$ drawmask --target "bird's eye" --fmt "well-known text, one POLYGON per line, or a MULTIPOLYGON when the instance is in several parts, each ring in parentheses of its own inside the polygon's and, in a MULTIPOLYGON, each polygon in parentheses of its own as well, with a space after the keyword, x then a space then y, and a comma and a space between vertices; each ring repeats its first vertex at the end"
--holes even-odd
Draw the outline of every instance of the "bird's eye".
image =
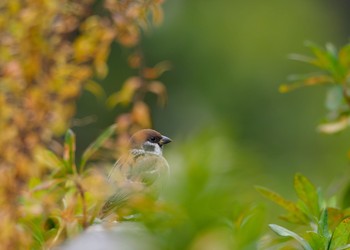
POLYGON ((149 140, 152 142, 156 142, 156 137, 151 137, 149 140))

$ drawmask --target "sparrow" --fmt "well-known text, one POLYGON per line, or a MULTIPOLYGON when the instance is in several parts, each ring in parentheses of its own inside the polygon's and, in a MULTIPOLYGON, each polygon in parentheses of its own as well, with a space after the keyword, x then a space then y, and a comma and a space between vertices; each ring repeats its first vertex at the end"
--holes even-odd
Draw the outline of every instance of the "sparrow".
POLYGON ((118 209, 122 208, 128 204, 134 198, 141 194, 157 196, 163 185, 165 180, 169 174, 169 165, 166 159, 162 156, 163 146, 171 142, 172 140, 156 131, 151 129, 141 129, 130 137, 130 148, 129 152, 126 156, 122 157, 116 162, 109 175, 108 180, 112 187, 112 194, 103 205, 100 214, 100 219, 103 219, 115 216, 118 212, 118 209))

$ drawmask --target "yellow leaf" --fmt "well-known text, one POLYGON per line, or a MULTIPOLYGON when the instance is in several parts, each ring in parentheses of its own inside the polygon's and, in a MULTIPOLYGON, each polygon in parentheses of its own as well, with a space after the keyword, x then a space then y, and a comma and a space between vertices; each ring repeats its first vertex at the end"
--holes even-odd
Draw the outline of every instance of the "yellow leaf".
POLYGON ((158 101, 159 105, 164 106, 166 102, 167 98, 167 92, 165 87, 164 84, 158 81, 152 81, 148 86, 148 90, 153 93, 157 95, 158 99, 158 101))
POLYGON ((132 100, 132 98, 135 92, 142 86, 142 82, 140 78, 138 77, 130 77, 124 84, 121 90, 120 91, 109 96, 106 102, 107 106, 111 108, 114 107, 119 104, 126 105, 128 105, 132 100))
POLYGON ((141 125, 141 127, 148 128, 152 127, 151 126, 150 112, 148 106, 143 102, 140 101, 136 103, 133 108, 132 113, 133 120, 137 123, 141 125))
POLYGON ((99 83, 95 82, 96 81, 89 80, 84 86, 86 90, 93 94, 100 99, 103 99, 106 95, 104 90, 99 83))

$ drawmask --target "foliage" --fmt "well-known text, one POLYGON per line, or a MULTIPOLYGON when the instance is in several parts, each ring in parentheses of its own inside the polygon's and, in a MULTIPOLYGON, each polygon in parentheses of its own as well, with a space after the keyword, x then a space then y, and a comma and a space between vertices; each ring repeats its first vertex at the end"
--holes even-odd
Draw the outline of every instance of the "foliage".
MULTIPOLYGON (((108 72, 107 61, 111 45, 115 40, 122 46, 141 53, 138 45, 142 30, 147 28, 151 22, 158 24, 162 19, 161 0, 122 1, 112 0, 97 1, 93 0, 73 1, 29 0, 31 1, 5 0, 0 3, 0 132, 0 198, 1 212, 0 237, 1 247, 5 249, 29 249, 34 242, 27 231, 38 232, 43 229, 37 227, 42 221, 34 222, 38 212, 45 211, 52 215, 57 213, 57 204, 61 202, 63 189, 68 193, 64 200, 67 211, 66 216, 70 217, 72 212, 83 208, 82 204, 71 207, 71 203, 79 192, 83 196, 78 179, 82 177, 74 162, 74 136, 71 132, 67 134, 63 161, 55 158, 52 153, 47 153, 46 157, 57 163, 54 169, 38 160, 38 156, 47 151, 45 148, 54 148, 59 155, 61 150, 53 139, 66 131, 75 112, 75 103, 84 87, 98 95, 104 94, 103 88, 91 77, 104 78, 108 72), (39 197, 46 197, 48 201, 43 208, 30 210, 27 202, 34 186, 49 187, 46 192, 40 188, 39 197), (69 174, 69 180, 48 179, 49 172, 56 169, 63 179, 69 174), (22 228, 17 221, 24 217, 29 218, 31 229, 22 228), (62 189, 51 190, 53 185, 62 189)), ((147 68, 143 60, 133 56, 133 67, 140 70, 137 90, 127 95, 120 94, 132 112, 118 128, 120 133, 127 133, 132 124, 137 127, 150 125, 148 106, 143 102, 144 94, 148 91, 155 93, 163 100, 165 95, 165 87, 155 79, 164 71, 164 67, 147 68), (153 80, 150 85, 145 85, 149 79, 153 80)), ((56 228, 53 224, 59 226, 60 233, 51 233, 59 237, 69 226, 62 222, 62 217, 54 216, 49 218, 47 229, 56 228)), ((121 89, 120 93, 124 93, 130 81, 126 81, 121 89)), ((34 238, 41 241, 47 237, 37 233, 34 238)), ((79 222, 81 226, 86 226, 88 217, 79 222)), ((90 157, 93 150, 91 147, 85 158, 90 157)), ((34 199, 39 202, 38 197, 34 199)))
POLYGON ((307 63, 318 68, 319 71, 302 75, 295 75, 288 77, 292 84, 284 84, 280 86, 280 91, 284 93, 303 86, 313 86, 326 84, 330 86, 328 90, 325 105, 328 112, 325 123, 324 123, 319 126, 319 130, 324 133, 333 133, 338 132, 349 126, 350 104, 350 87, 349 83, 350 63, 350 45, 346 45, 338 51, 332 44, 327 44, 325 48, 323 48, 311 42, 307 42, 306 44, 313 53, 313 57, 295 54, 290 55, 291 59, 307 63))
MULTIPOLYGON (((348 249, 350 246, 349 242, 350 230, 350 219, 349 221, 350 212, 349 208, 341 209, 339 205, 332 200, 328 201, 322 196, 321 190, 316 188, 306 177, 300 174, 296 174, 294 178, 294 187, 298 198, 297 202, 288 201, 278 194, 263 187, 257 187, 257 189, 262 195, 271 200, 286 210, 289 214, 279 217, 290 223, 300 225, 307 226, 306 230, 302 227, 303 231, 301 234, 290 230, 284 227, 274 224, 269 225, 272 230, 278 235, 284 237, 288 237, 297 241, 302 248, 306 250, 319 249, 327 249, 331 250, 338 249, 348 249)), ((282 249, 295 249, 294 242, 280 242, 279 247, 285 247, 282 249)), ((272 240, 264 239, 264 247, 277 244, 272 240)))
MULTIPOLYGON (((294 202, 284 199, 281 195, 263 187, 257 187, 257 189, 262 195, 271 200, 286 210, 288 214, 279 217, 290 223, 300 225, 307 226, 307 230, 300 233, 292 231, 282 226, 274 224, 269 225, 272 230, 279 236, 291 238, 298 242, 300 247, 305 250, 320 249, 350 249, 350 240, 350 208, 346 206, 347 202, 337 202, 335 197, 330 200, 326 200, 322 194, 321 189, 317 189, 306 177, 300 174, 296 174, 294 178, 294 188, 297 193, 298 201, 294 202)), ((349 124, 350 107, 349 84, 350 62, 350 54, 349 45, 345 46, 338 51, 332 44, 327 44, 325 49, 309 42, 307 44, 313 53, 314 57, 293 54, 290 57, 295 60, 302 61, 317 67, 322 71, 306 75, 294 76, 290 78, 295 83, 281 85, 280 92, 286 92, 302 86, 310 86, 324 84, 332 85, 328 91, 326 101, 326 106, 328 110, 327 122, 319 126, 320 131, 326 133, 333 133, 338 132, 346 128, 349 124)), ((262 242, 263 248, 267 248, 273 246, 277 246, 284 249, 296 249, 295 242, 275 241, 267 237, 262 242)), ((347 199, 346 194, 343 200, 347 199)))
POLYGON ((160 244, 162 249, 222 249, 255 249, 258 239, 264 229, 265 213, 264 207, 252 201, 254 190, 250 194, 248 185, 246 192, 242 193, 242 187, 247 180, 254 182, 254 176, 259 171, 248 171, 242 164, 244 160, 240 151, 234 150, 234 146, 224 135, 225 129, 221 128, 223 135, 217 135, 215 131, 205 130, 190 139, 181 141, 181 145, 174 144, 166 151, 172 170, 172 179, 168 184, 168 189, 166 193, 166 200, 176 212, 172 215, 173 219, 166 227, 160 226, 165 222, 150 226, 160 244), (218 158, 222 159, 221 164, 217 164, 218 158))
POLYGON ((46 150, 37 153, 40 162, 49 168, 51 172, 42 179, 34 178, 29 181, 28 185, 28 193, 21 198, 23 219, 20 221, 32 234, 34 241, 32 247, 35 249, 49 249, 66 239, 76 235, 93 222, 100 208, 100 204, 105 198, 108 188, 103 173, 94 168, 86 169, 84 167, 91 157, 115 132, 114 124, 98 137, 85 151, 82 157, 80 164, 76 164, 75 153, 76 145, 74 131, 68 130, 65 136, 64 151, 62 156, 57 156, 52 151, 46 150), (98 185, 99 189, 95 189, 98 185))
MULTIPOLYGON (((169 62, 161 62, 151 67, 147 66, 140 43, 142 31, 162 21, 161 0, 89 0, 77 1, 27 0, 5 0, 0 3, 0 177, 0 240, 2 249, 52 249, 62 242, 79 234, 93 223, 110 189, 102 172, 104 165, 103 157, 112 149, 113 153, 119 155, 124 153, 131 132, 141 127, 151 127, 151 111, 144 97, 150 93, 156 95, 159 105, 164 105, 167 100, 166 87, 157 79, 170 68, 169 62), (127 111, 117 117, 116 124, 109 127, 84 151, 80 160, 76 154, 76 134, 69 128, 75 112, 75 104, 82 91, 86 90, 103 99, 107 96, 99 81, 108 75, 107 61, 113 41, 128 49, 129 56, 127 63, 134 73, 126 79, 118 91, 106 97, 106 107, 123 106, 127 111), (65 132, 63 145, 56 141, 65 132)), ((144 223, 161 249, 255 249, 263 229, 264 208, 242 193, 242 180, 252 176, 243 174, 245 168, 237 168, 232 158, 233 146, 224 139, 213 135, 209 138, 203 135, 194 138, 173 150, 172 167, 180 166, 181 170, 173 175, 173 186, 167 190, 166 197, 156 201, 144 199, 136 200, 130 207, 140 215, 133 220, 144 223)), ((291 238, 295 241, 281 241, 269 238, 261 240, 261 248, 273 246, 295 249, 296 243, 304 249, 349 249, 349 208, 340 209, 333 201, 326 200, 310 181, 298 173, 293 184, 299 198, 297 202, 288 201, 278 194, 265 188, 257 188, 261 193, 285 209, 287 214, 281 217, 285 221, 308 228, 306 232, 293 231, 279 225, 270 224, 270 228, 280 236, 291 238)), ((319 127, 321 131, 331 133, 339 131, 349 125, 349 90, 348 81, 350 58, 348 45, 338 51, 330 44, 324 49, 309 42, 314 58, 295 55, 291 58, 309 63, 319 68, 323 72, 297 77, 297 83, 281 86, 281 91, 285 92, 300 86, 326 83, 331 85, 326 102, 329 112, 326 124, 319 127)))
MULTIPOLYGON (((250 201, 240 191, 241 179, 252 177, 244 168, 238 166, 233 170, 233 161, 237 161, 237 157, 233 157, 230 149, 234 148, 226 138, 213 136, 209 131, 195 137, 195 140, 189 140, 166 150, 167 157, 172 164, 171 178, 162 192, 161 200, 156 201, 142 197, 132 201, 126 206, 129 211, 122 211, 127 214, 131 212, 138 215, 125 220, 136 221, 145 225, 147 229, 147 236, 151 236, 152 242, 159 249, 255 249, 264 224, 264 211, 263 207, 250 201), (222 158, 225 164, 216 166, 215 162, 218 157, 222 158), (199 141, 201 146, 194 147, 199 141), (204 157, 201 152, 208 152, 204 157)), ((84 151, 83 156, 79 164, 75 164, 75 137, 72 131, 68 130, 65 137, 64 152, 62 157, 56 156, 53 152, 46 150, 38 154, 40 161, 51 169, 50 174, 43 180, 31 180, 28 195, 24 196, 22 202, 24 207, 28 213, 24 215, 22 223, 32 232, 34 241, 33 249, 49 249, 66 239, 70 239, 81 233, 84 227, 91 225, 104 202, 108 195, 109 186, 105 183, 105 175, 96 168, 84 168, 87 162, 92 161, 92 156, 107 150, 102 146, 108 146, 115 131, 114 125, 106 130, 84 151), (46 210, 47 206, 55 209, 46 210)), ((125 221, 120 221, 117 226, 121 230, 125 221)), ((87 243, 95 239, 85 238, 87 243)), ((95 164, 102 164, 99 159, 95 164)), ((113 242, 117 247, 119 242, 113 242)))

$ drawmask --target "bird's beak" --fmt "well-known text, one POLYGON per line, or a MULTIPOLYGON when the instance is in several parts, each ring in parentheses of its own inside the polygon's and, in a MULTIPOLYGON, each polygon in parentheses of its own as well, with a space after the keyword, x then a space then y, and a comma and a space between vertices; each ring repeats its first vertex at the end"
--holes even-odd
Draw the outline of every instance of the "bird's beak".
POLYGON ((169 138, 165 136, 162 136, 162 137, 159 142, 159 145, 162 146, 171 142, 172 140, 169 138))

